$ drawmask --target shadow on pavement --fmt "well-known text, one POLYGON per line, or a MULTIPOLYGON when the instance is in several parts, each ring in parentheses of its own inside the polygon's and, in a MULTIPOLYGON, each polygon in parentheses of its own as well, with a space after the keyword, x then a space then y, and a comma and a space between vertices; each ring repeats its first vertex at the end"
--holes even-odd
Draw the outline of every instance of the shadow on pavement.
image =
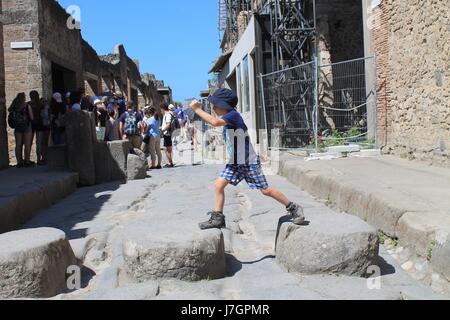
POLYGON ((242 270, 242 266, 245 265, 251 265, 259 263, 265 260, 273 259, 277 258, 273 255, 268 255, 258 260, 253 261, 243 262, 239 260, 231 254, 227 254, 226 256, 227 270, 227 277, 232 277, 242 270))
POLYGON ((80 226, 94 220, 98 215, 103 207, 111 198, 111 194, 123 184, 119 181, 88 187, 84 187, 79 189, 73 194, 49 208, 37 213, 34 218, 21 227, 25 229, 47 227, 59 229, 65 232, 68 240, 82 239, 88 236, 88 229, 80 226))

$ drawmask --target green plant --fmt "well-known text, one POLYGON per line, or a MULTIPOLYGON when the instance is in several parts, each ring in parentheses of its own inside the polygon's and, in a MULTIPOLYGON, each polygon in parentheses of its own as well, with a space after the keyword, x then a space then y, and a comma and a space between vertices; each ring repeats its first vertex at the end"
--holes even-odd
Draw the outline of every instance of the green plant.
POLYGON ((380 230, 378 231, 378 235, 380 243, 380 244, 384 245, 386 240, 386 235, 380 230))
POLYGON ((384 245, 388 239, 389 239, 394 246, 395 247, 397 247, 399 243, 399 242, 398 238, 392 238, 390 237, 381 230, 378 231, 378 235, 380 242, 380 244, 384 245))
POLYGON ((428 261, 431 261, 433 252, 437 244, 438 244, 436 240, 433 240, 428 247, 427 253, 427 257, 428 261))
POLYGON ((329 138, 322 143, 321 147, 325 148, 335 146, 339 146, 344 145, 346 144, 348 140, 355 140, 362 135, 361 131, 358 128, 354 127, 352 128, 346 132, 341 132, 338 130, 333 130, 330 138, 329 138))

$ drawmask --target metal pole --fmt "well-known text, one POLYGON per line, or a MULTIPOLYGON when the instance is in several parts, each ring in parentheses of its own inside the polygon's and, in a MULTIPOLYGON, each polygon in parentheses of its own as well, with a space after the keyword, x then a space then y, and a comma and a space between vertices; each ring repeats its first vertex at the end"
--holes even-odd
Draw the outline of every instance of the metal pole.
POLYGON ((376 52, 373 57, 374 65, 374 79, 373 84, 374 82, 374 89, 373 87, 374 93, 374 106, 375 126, 374 134, 375 136, 375 148, 379 148, 380 147, 378 135, 378 84, 377 63, 377 57, 376 52))
POLYGON ((317 153, 319 148, 318 133, 319 111, 319 71, 318 58, 316 53, 315 55, 314 62, 315 60, 314 69, 315 69, 314 76, 315 85, 314 89, 314 93, 315 107, 314 106, 315 112, 314 126, 315 144, 316 151, 317 153))
MULTIPOLYGON (((268 127, 266 109, 265 94, 264 89, 264 85, 263 76, 261 73, 259 76, 260 80, 261 88, 262 99, 263 111, 265 127, 266 133, 268 138, 269 131, 268 133, 268 127)), ((269 147, 270 149, 270 144, 269 147)))

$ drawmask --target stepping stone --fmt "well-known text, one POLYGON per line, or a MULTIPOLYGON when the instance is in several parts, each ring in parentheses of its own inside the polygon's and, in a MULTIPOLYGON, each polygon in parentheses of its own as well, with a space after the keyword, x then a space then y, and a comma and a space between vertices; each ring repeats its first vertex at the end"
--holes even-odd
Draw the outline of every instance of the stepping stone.
POLYGON ((147 175, 147 162, 137 155, 131 154, 129 154, 127 159, 127 175, 128 181, 145 179, 147 175))
POLYGON ((40 228, 38 229, 28 229, 7 233, 0 235, 0 298, 4 299, 15 298, 47 298, 55 296, 63 292, 66 288, 66 271, 69 266, 77 265, 77 261, 64 232, 51 228, 40 228))
POLYGON ((306 274, 327 274, 332 273, 353 276, 365 276, 368 272, 368 268, 372 265, 376 265, 376 261, 379 251, 379 242, 376 230, 363 221, 356 217, 345 214, 327 213, 326 214, 314 215, 308 225, 302 226, 297 226, 282 218, 280 222, 279 233, 277 238, 276 253, 278 263, 290 272, 306 274))
POLYGON ((188 281, 212 280, 221 278, 226 275, 224 236, 220 230, 197 231, 197 226, 188 221, 177 221, 172 218, 163 223, 159 220, 152 224, 147 225, 143 224, 130 226, 124 230, 124 256, 128 273, 139 282, 157 279, 171 278, 188 281))

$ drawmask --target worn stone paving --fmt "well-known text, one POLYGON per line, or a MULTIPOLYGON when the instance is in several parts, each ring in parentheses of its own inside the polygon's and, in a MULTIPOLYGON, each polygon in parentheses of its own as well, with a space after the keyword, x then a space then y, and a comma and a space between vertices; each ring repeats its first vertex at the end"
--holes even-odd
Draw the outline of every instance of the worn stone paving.
MULTIPOLYGON (((228 189, 226 209, 229 229, 223 230, 226 254, 225 274, 220 276, 221 266, 213 266, 203 263, 209 256, 197 263, 193 262, 191 269, 165 274, 153 262, 155 249, 160 254, 157 259, 168 264, 167 270, 178 270, 177 260, 189 249, 179 243, 186 241, 200 252, 218 252, 218 247, 208 245, 217 240, 216 234, 201 233, 197 228, 197 223, 206 219, 206 213, 212 204, 213 196, 212 183, 222 167, 217 165, 207 165, 193 166, 186 162, 175 169, 149 172, 149 177, 145 180, 129 182, 125 185, 112 183, 83 189, 37 216, 24 228, 53 227, 65 231, 77 257, 84 263, 82 284, 83 288, 57 296, 53 299, 196 299, 292 299, 296 300, 323 299, 437 299, 443 298, 410 278, 382 247, 378 264, 381 269, 380 289, 368 289, 375 280, 349 276, 324 274, 312 275, 289 273, 277 263, 275 256, 275 242, 279 220, 285 213, 284 209, 272 200, 247 189, 246 185, 228 189), (203 279, 189 278, 193 274, 203 279), (197 270, 209 270, 204 273, 197 270)), ((281 177, 270 176, 269 181, 305 207, 308 219, 313 221, 316 216, 330 213, 330 209, 281 177)))

